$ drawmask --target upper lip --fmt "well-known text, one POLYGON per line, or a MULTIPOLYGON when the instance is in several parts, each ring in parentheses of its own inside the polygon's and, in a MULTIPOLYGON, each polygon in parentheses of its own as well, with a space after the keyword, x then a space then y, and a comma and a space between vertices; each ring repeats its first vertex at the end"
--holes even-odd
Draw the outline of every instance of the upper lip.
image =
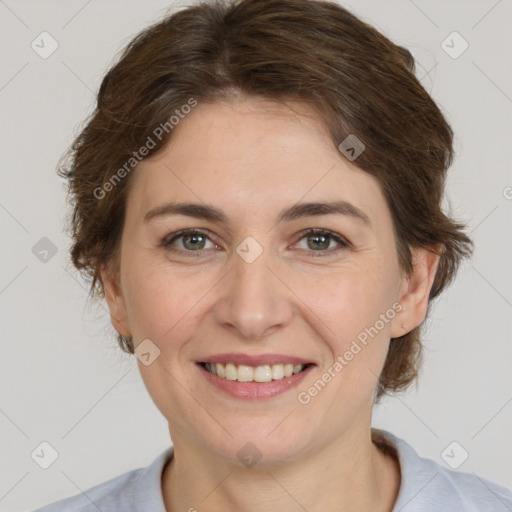
POLYGON ((303 364, 315 364, 311 361, 295 356, 279 354, 267 354, 251 355, 240 353, 226 353, 222 354, 216 354, 197 361, 199 363, 231 363, 235 365, 259 366, 281 364, 303 364))

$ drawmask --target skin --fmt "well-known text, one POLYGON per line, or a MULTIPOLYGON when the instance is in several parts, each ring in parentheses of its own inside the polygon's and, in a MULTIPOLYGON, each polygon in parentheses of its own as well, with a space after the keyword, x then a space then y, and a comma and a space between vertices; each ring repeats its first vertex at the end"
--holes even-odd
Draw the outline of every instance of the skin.
POLYGON ((371 440, 371 415, 376 384, 386 356, 390 338, 404 335, 424 320, 438 256, 421 248, 413 250, 414 272, 406 277, 399 268, 390 213, 377 181, 340 154, 322 124, 305 105, 293 103, 293 111, 284 105, 259 98, 235 97, 226 102, 200 103, 174 129, 170 142, 161 152, 141 162, 131 178, 118 269, 102 268, 102 278, 113 325, 119 333, 133 336, 136 347, 148 337, 162 352, 150 365, 138 365, 151 398, 167 420, 175 454, 163 473, 162 486, 166 510, 277 510, 354 510, 391 511, 400 487, 400 468, 395 459, 382 453, 371 440), (226 395, 208 383, 194 361, 227 352, 288 354, 302 357, 317 364, 297 387, 271 399, 245 400, 226 395), (297 401, 298 392, 308 389, 365 328, 372 325, 398 301, 403 309, 305 406, 297 401), (298 202, 323 201, 344 199, 364 211, 372 222, 370 227, 352 216, 331 214, 275 223, 279 211, 298 202), (168 201, 206 203, 222 209, 230 221, 226 224, 180 215, 169 215, 144 223, 145 212, 168 201), (162 246, 162 241, 180 229, 196 228, 208 233, 200 242, 184 238, 173 241, 181 255, 162 246), (309 228, 322 228, 346 238, 350 243, 345 249, 332 239, 327 245, 300 233, 309 228), (235 250, 248 235, 254 238, 264 251, 249 264, 235 250), (256 466, 246 467, 236 454, 249 441, 262 453, 256 466))

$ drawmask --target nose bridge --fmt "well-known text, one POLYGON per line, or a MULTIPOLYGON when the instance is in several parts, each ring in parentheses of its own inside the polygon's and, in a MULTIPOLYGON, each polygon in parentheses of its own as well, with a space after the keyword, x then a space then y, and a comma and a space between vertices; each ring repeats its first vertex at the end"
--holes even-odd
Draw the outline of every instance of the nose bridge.
POLYGON ((263 338, 268 332, 286 324, 290 321, 292 310, 286 288, 276 276, 276 267, 270 247, 263 247, 263 244, 248 236, 238 246, 232 256, 233 269, 216 308, 216 314, 218 322, 237 331, 236 335, 240 338, 255 340, 263 338))

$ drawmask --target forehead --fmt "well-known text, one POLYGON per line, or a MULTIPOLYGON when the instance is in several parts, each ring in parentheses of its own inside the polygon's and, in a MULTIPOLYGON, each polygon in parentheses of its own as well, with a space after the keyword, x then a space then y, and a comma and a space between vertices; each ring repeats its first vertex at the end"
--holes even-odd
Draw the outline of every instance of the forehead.
POLYGON ((233 216, 261 214, 263 210, 273 215, 284 206, 302 202, 346 200, 367 213, 370 218, 378 218, 385 204, 377 181, 367 173, 359 169, 338 151, 322 121, 304 105, 293 103, 293 111, 280 103, 254 98, 210 103, 200 103, 175 126, 169 143, 156 155, 141 162, 135 170, 132 186, 134 192, 129 199, 129 209, 136 211, 139 218, 143 217, 149 209, 172 200, 215 204, 233 216))

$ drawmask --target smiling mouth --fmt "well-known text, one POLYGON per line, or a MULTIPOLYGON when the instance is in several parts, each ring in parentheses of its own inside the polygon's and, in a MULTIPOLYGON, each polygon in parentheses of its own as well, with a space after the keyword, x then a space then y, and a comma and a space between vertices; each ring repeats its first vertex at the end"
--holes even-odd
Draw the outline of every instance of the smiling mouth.
POLYGON ((313 364, 279 364, 255 366, 243 365, 244 364, 237 365, 230 363, 213 363, 201 362, 200 365, 208 372, 219 377, 227 380, 243 382, 255 382, 264 383, 283 379, 300 373, 313 364))

